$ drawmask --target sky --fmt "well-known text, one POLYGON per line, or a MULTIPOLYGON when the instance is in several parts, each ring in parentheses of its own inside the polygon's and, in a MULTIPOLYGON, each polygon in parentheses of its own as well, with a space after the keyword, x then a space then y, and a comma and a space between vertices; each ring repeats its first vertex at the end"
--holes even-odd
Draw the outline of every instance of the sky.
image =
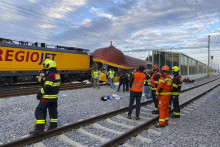
MULTIPOLYGON (((110 46, 110 40, 114 46, 122 51, 142 49, 150 49, 190 47, 208 46, 208 35, 210 35, 211 42, 210 45, 211 55, 215 57, 210 63, 217 68, 220 63, 220 0, 0 0, 0 38, 5 38, 17 41, 23 41, 45 43, 52 48, 57 45, 88 49, 92 52, 97 49, 110 46)), ((207 64, 208 58, 208 48, 200 48, 198 49, 187 49, 176 50, 207 64)), ((151 53, 145 52, 134 53, 124 53, 130 56, 144 59, 151 53)))

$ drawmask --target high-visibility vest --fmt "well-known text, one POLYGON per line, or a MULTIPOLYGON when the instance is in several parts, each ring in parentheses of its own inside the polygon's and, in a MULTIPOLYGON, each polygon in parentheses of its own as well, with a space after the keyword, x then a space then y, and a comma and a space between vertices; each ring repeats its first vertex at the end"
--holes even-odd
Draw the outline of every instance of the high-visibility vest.
POLYGON ((144 79, 145 81, 146 75, 142 72, 138 72, 134 73, 134 80, 132 84, 131 91, 138 92, 142 92, 144 84, 144 79))
POLYGON ((113 71, 109 71, 109 78, 114 78, 114 76, 115 72, 113 71))
POLYGON ((94 78, 97 78, 98 76, 98 72, 94 72, 93 74, 94 78))

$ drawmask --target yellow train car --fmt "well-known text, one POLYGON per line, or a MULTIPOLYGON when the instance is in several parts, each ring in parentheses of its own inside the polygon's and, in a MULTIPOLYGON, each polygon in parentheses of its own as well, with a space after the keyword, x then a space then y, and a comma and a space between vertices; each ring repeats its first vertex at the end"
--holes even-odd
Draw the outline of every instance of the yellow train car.
POLYGON ((44 60, 48 58, 54 60, 57 64, 57 68, 60 74, 63 81, 68 80, 81 80, 88 79, 91 74, 90 72, 91 56, 87 54, 87 50, 71 47, 63 47, 58 45, 56 49, 50 48, 42 47, 17 44, 12 44, 5 42, 0 42, 0 83, 9 83, 25 81, 35 81, 35 77, 40 74, 38 73, 42 68, 42 64, 44 60))

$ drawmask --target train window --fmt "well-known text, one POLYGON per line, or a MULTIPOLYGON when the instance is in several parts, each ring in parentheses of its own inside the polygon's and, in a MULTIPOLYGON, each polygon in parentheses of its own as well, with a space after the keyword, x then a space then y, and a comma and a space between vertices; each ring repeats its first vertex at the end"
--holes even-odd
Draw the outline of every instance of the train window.
POLYGON ((103 64, 103 65, 101 69, 102 74, 103 73, 107 73, 107 65, 103 64))
POLYGON ((147 69, 151 69, 152 67, 152 65, 151 64, 147 64, 147 69))
POLYGON ((97 69, 100 70, 102 69, 103 64, 98 62, 93 62, 92 69, 95 70, 97 69))
POLYGON ((113 70, 114 70, 116 75, 119 75, 119 73, 118 73, 120 68, 113 68, 113 70))
POLYGON ((118 68, 118 73, 117 73, 119 76, 123 73, 124 69, 118 68))

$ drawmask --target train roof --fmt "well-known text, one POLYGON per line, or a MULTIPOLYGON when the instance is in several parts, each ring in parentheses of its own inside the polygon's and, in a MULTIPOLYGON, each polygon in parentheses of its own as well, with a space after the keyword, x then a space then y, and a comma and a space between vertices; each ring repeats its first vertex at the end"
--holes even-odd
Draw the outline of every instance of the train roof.
POLYGON ((97 62, 101 62, 109 65, 126 69, 131 69, 139 67, 141 65, 145 66, 146 68, 146 61, 144 60, 139 59, 125 55, 119 50, 114 47, 115 46, 110 45, 109 47, 103 48, 98 49, 94 51, 92 55, 93 55, 93 60, 97 62))
POLYGON ((47 48, 46 44, 44 43, 38 44, 40 45, 44 45, 43 47, 39 46, 35 46, 34 44, 30 45, 29 46, 28 42, 19 41, 19 44, 15 44, 13 40, 2 38, 0 38, 0 46, 5 47, 17 48, 28 49, 40 50, 47 51, 61 52, 70 53, 81 54, 85 54, 87 55, 89 50, 87 49, 85 49, 74 47, 58 46, 58 45, 54 48, 47 48))

